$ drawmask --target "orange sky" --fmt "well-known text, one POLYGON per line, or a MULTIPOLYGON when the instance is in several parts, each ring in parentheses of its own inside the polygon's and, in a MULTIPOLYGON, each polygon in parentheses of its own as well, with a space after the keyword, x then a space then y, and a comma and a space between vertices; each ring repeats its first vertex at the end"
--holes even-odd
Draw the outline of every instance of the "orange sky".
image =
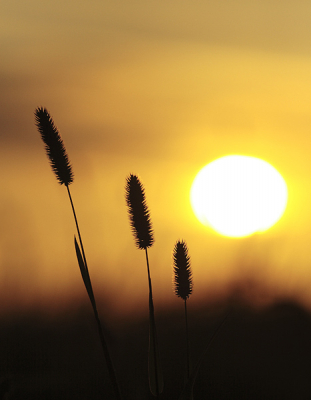
POLYGON ((59 309, 68 300, 87 299, 75 257, 73 239, 75 228, 65 188, 58 185, 47 160, 41 140, 35 127, 33 113, 36 107, 43 106, 49 110, 61 132, 75 173, 75 180, 71 188, 79 219, 95 293, 109 299, 111 310, 131 312, 147 302, 147 275, 143 252, 136 250, 129 226, 124 197, 125 178, 130 173, 139 174, 144 185, 155 233, 155 243, 149 252, 155 300, 159 307, 179 304, 172 291, 172 250, 177 238, 186 240, 191 255, 194 278, 193 305, 210 296, 224 296, 241 281, 247 281, 253 299, 261 298, 264 303, 280 296, 292 296, 311 307, 311 210, 310 154, 311 102, 311 26, 311 4, 307 1, 203 1, 192 3, 145 1, 31 1, 23 2, 3 0, 0 6, 0 42, 1 52, 0 75, 0 167, 0 208, 1 222, 0 245, 0 311, 41 306, 59 309), (243 239, 222 238, 196 221, 189 202, 190 186, 197 172, 211 160, 232 153, 251 155, 265 159, 278 169, 285 179, 289 190, 288 208, 282 220, 265 234, 243 239))

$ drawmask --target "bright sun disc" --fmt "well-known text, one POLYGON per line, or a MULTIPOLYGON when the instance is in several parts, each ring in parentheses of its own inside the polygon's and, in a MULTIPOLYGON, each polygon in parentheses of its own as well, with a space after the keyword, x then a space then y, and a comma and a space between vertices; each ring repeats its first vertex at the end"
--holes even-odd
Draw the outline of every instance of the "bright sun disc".
POLYGON ((268 229, 276 223, 284 213, 287 202, 287 187, 283 178, 275 168, 264 160, 253 157, 237 155, 230 155, 218 159, 203 167, 197 175, 191 188, 190 198, 192 207, 196 216, 204 225, 208 225, 222 235, 232 237, 242 237, 250 235, 256 232, 262 232, 268 229))

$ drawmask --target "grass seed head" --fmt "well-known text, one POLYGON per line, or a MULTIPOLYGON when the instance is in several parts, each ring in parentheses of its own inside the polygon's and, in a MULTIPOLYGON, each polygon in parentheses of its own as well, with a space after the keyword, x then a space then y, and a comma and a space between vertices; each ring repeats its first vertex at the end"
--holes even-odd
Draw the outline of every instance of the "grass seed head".
POLYGON ((145 249, 151 246, 154 242, 152 225, 151 224, 149 212, 145 198, 144 189, 139 179, 136 175, 130 174, 126 181, 126 200, 130 221, 136 244, 139 249, 145 249))
POLYGON ((72 170, 66 150, 62 139, 54 122, 48 111, 44 107, 40 107, 35 110, 35 122, 42 139, 45 144, 45 148, 49 159, 51 164, 52 169, 55 173, 58 180, 60 184, 64 184, 67 186, 73 182, 73 174, 72 170))
POLYGON ((190 257, 188 253, 188 249, 186 243, 183 241, 177 241, 174 248, 173 254, 174 268, 173 266, 174 282, 174 286, 175 294, 185 300, 189 297, 192 292, 193 283, 192 282, 192 275, 190 263, 190 257))

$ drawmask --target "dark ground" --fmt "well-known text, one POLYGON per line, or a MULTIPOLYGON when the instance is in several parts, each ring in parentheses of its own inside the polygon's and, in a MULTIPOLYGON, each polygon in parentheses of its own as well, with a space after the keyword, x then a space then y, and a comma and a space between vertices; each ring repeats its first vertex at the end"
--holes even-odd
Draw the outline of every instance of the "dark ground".
MULTIPOLYGON (((194 399, 225 400, 255 400, 259 399, 284 400, 311 400, 311 315, 295 303, 283 302, 263 310, 255 311, 248 307, 236 306, 205 356, 197 377, 194 389, 194 399)), ((41 399, 87 399, 92 400, 113 398, 91 309, 87 307, 84 311, 63 315, 58 318, 46 318, 36 315, 2 319, 0 335, 0 362, 2 383, 0 390, 10 384, 9 399, 41 399)), ((113 326, 114 336, 108 339, 124 400, 155 399, 149 394, 147 370, 148 319, 113 326)), ((184 369, 184 324, 181 301, 181 311, 178 315, 169 313, 155 313, 165 382, 165 388, 161 399, 178 399, 183 385, 184 369)), ((190 334, 193 365, 197 361, 203 349, 228 310, 227 305, 220 305, 216 308, 189 313, 190 334)))

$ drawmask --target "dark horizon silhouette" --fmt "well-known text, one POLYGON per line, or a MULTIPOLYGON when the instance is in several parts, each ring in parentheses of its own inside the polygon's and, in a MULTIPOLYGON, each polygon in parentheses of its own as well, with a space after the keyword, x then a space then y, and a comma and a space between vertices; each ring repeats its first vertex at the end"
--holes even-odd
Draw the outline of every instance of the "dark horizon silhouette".
MULTIPOLYGON (((204 358, 194 386, 194 399, 224 400, 228 399, 306 400, 311 398, 311 314, 299 305, 285 300, 261 310, 252 308, 245 303, 230 299, 216 305, 206 305, 199 310, 189 313, 189 332, 191 352, 191 366, 195 365, 206 345, 229 309, 233 309, 204 358)), ((90 308, 84 307, 52 318, 34 314, 24 315, 17 318, 2 318, 0 336, 1 388, 10 385, 10 399, 114 399, 113 392, 90 308)), ((148 386, 148 316, 137 320, 133 314, 125 321, 113 321, 108 342, 123 396, 127 400, 153 399, 148 386)), ((184 316, 181 308, 180 312, 167 310, 156 313, 159 344, 164 380, 164 390, 160 399, 179 399, 186 373, 186 354, 184 348, 184 316)))

